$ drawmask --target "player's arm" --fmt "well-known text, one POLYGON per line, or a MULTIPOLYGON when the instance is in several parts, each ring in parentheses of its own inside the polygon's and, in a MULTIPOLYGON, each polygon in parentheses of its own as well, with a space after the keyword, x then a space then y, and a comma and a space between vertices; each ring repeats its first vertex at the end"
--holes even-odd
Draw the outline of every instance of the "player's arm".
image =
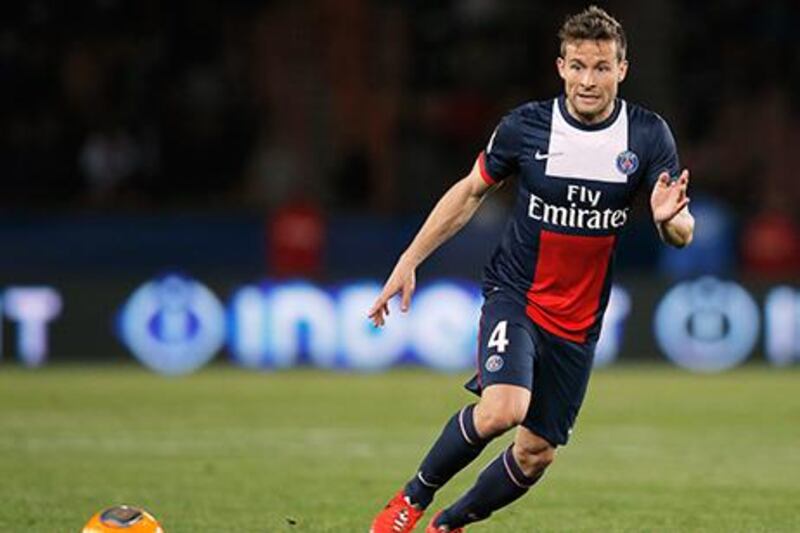
POLYGON ((388 302, 395 294, 402 293, 401 310, 405 312, 409 308, 411 297, 415 289, 415 270, 429 255, 461 229, 470 220, 489 191, 497 187, 484 180, 478 159, 468 175, 457 182, 442 196, 433 209, 409 246, 401 256, 384 286, 382 292, 369 311, 369 316, 375 326, 382 326, 385 322, 385 316, 389 314, 388 302))
POLYGON ((686 246, 692 242, 694 227, 694 218, 689 211, 688 207, 689 201, 687 191, 689 180, 689 171, 684 169, 677 180, 672 180, 666 171, 660 174, 653 188, 650 201, 653 219, 661 239, 666 243, 679 248, 686 246))

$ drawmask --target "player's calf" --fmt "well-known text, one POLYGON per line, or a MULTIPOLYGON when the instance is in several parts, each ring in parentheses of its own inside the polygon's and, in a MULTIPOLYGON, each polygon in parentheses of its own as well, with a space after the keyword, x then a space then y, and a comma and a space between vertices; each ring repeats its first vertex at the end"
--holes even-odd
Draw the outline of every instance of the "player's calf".
POLYGON ((530 393, 526 388, 510 385, 492 385, 485 389, 478 404, 465 407, 453 416, 445 426, 441 434, 423 461, 416 475, 406 484, 405 493, 417 508, 424 509, 429 506, 437 490, 445 484, 457 473, 478 457, 486 445, 495 437, 522 422, 527 411, 530 400, 530 393))
POLYGON ((527 476, 521 469, 514 458, 511 446, 502 453, 481 472, 474 486, 457 501, 434 519, 430 526, 436 531, 440 530, 451 531, 464 527, 468 524, 489 518, 494 511, 506 506, 524 495, 541 477, 541 473, 533 477, 527 476))
POLYGON ((507 449, 481 472, 475 485, 453 505, 436 516, 429 527, 434 531, 446 530, 452 531, 471 523, 486 519, 495 511, 508 505, 522 496, 541 478, 549 465, 553 462, 555 455, 555 447, 546 440, 520 425, 513 445, 507 449))
POLYGON ((417 473, 374 519, 369 533, 411 533, 425 510, 430 504, 436 491, 444 485, 450 478, 476 458, 491 439, 482 437, 476 428, 474 415, 475 405, 469 405, 458 411, 445 425, 439 437, 423 461, 417 473))
POLYGON ((422 462, 417 473, 407 484, 404 490, 409 499, 414 505, 423 510, 429 506, 436 491, 449 481, 453 476, 470 463, 478 456, 492 437, 483 437, 476 427, 475 411, 476 405, 469 405, 457 412, 445 425, 440 435, 422 462))

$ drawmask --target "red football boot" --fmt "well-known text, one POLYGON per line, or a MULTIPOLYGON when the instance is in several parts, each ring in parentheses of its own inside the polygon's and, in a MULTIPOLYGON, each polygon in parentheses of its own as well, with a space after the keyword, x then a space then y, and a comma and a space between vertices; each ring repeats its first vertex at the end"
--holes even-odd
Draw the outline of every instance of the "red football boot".
POLYGON ((417 523, 423 515, 424 511, 413 506, 405 495, 404 490, 400 490, 376 517, 371 526, 370 533, 411 533, 417 523))
POLYGON ((438 511, 426 528, 425 533, 464 533, 465 531, 464 527, 453 529, 448 529, 444 526, 440 526, 438 527, 434 525, 437 518, 441 515, 443 511, 438 511))

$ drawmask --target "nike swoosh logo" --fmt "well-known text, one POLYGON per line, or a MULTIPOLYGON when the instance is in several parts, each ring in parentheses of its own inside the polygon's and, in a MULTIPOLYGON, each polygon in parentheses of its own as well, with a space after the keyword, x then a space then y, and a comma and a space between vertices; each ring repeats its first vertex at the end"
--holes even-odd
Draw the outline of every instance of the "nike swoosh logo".
POLYGON ((544 160, 548 158, 556 156, 563 155, 563 153, 558 152, 548 153, 544 153, 544 154, 537 150, 534 156, 536 160, 544 160))

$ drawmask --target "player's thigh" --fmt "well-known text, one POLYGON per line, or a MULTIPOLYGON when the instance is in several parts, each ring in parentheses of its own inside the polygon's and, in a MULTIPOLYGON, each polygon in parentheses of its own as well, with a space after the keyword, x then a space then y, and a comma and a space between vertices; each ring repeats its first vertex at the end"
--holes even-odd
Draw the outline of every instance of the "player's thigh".
POLYGON ((533 377, 533 362, 535 350, 530 321, 526 314, 523 306, 500 293, 488 297, 482 309, 478 340, 477 385, 480 393, 494 385, 513 385, 530 390, 533 377))
POLYGON ((584 399, 591 372, 595 343, 578 343, 560 338, 546 332, 542 332, 538 336, 533 389, 533 398, 523 425, 536 435, 547 440, 553 446, 563 445, 567 443, 579 411, 584 399))

